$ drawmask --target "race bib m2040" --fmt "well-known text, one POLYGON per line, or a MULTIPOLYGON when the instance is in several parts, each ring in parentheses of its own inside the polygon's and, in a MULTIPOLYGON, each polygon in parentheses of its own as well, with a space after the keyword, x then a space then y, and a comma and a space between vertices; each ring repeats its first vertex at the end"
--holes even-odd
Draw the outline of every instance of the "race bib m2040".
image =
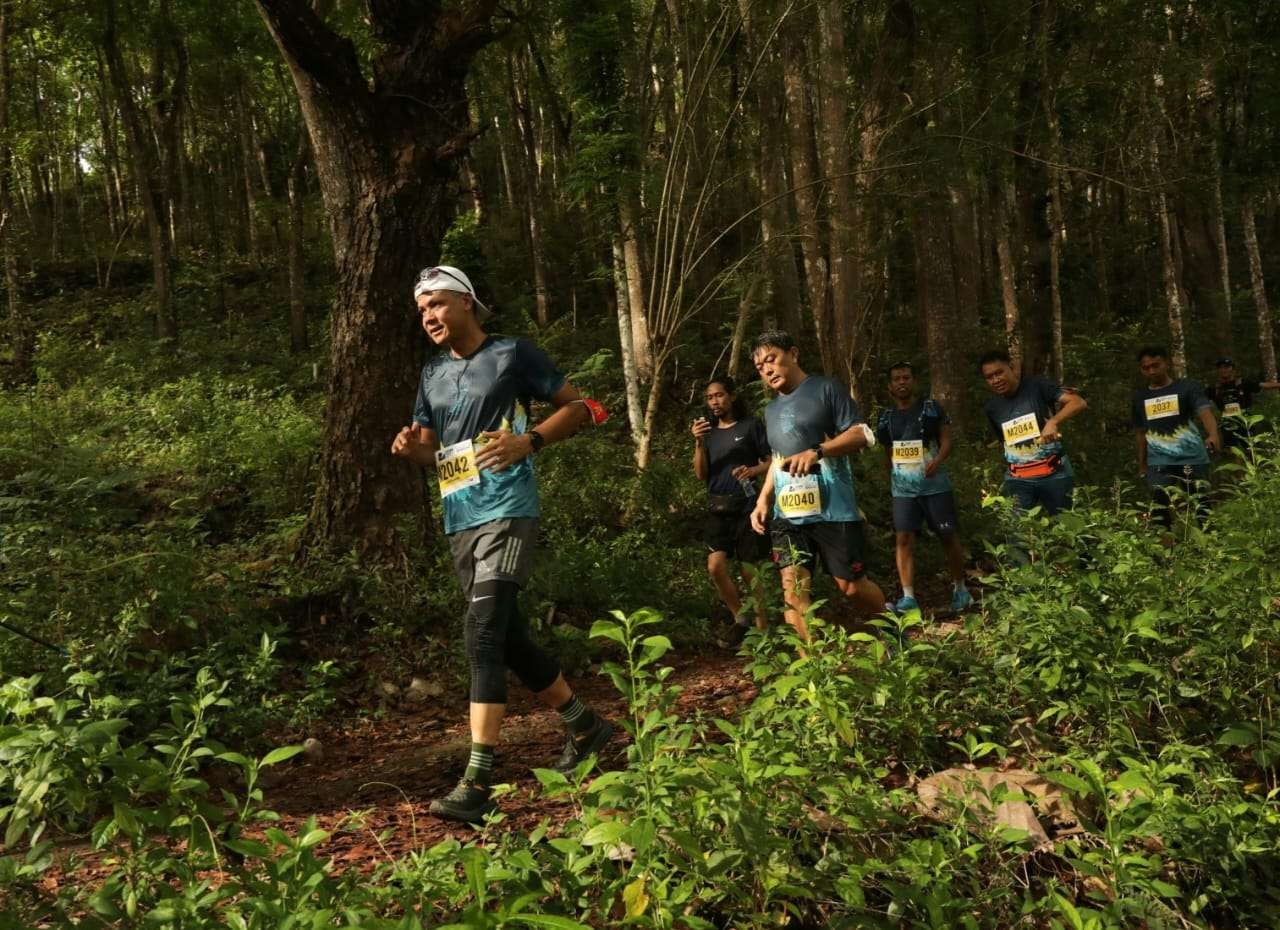
POLYGON ((817 474, 791 478, 778 495, 778 507, 787 520, 820 515, 821 511, 821 499, 817 474))

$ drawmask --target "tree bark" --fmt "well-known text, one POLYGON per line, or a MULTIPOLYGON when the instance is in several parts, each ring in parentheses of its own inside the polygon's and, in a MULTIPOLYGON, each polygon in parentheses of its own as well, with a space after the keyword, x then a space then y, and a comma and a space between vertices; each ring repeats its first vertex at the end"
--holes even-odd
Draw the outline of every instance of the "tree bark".
POLYGON ((414 269, 435 259, 456 203, 450 189, 458 160, 472 139, 465 81, 475 54, 493 39, 491 23, 497 0, 479 0, 461 9, 372 0, 365 7, 376 48, 372 83, 364 75, 353 42, 332 32, 306 0, 256 0, 256 5, 289 66, 309 132, 322 196, 330 219, 337 278, 331 321, 331 355, 318 483, 304 539, 304 551, 356 548, 383 559, 399 556, 404 549, 395 531, 395 515, 423 502, 414 468, 388 454, 389 442, 408 418, 415 386, 416 320, 407 310, 414 269))
MULTIPOLYGON (((1162 186, 1158 191, 1156 201, 1160 230, 1163 280, 1167 304, 1170 338, 1171 363, 1175 377, 1183 377, 1186 372, 1186 352, 1181 294, 1173 253, 1171 228, 1166 195, 1162 186)), ((1157 154, 1157 175, 1159 163, 1157 154)))
POLYGON ((535 316, 539 326, 546 326, 550 321, 545 250, 541 222, 541 202, 531 107, 515 78, 512 56, 508 55, 506 64, 508 89, 520 144, 520 158, 521 178, 525 196, 524 207, 527 222, 535 291, 535 316))
POLYGON ((289 222, 288 253, 288 265, 290 316, 290 352, 297 355, 308 348, 308 337, 305 305, 304 230, 304 212, 306 169, 308 147, 304 129, 301 135, 290 169, 287 181, 287 191, 289 222))
POLYGON ((12 199, 13 169, 11 136, 10 98, 12 79, 9 51, 10 41, 9 3, 0 2, 0 259, 3 263, 6 309, 12 357, 6 381, 16 384, 30 383, 34 378, 34 343, 29 322, 23 313, 18 291, 19 286, 16 256, 16 238, 12 199))
POLYGON ((172 301, 172 249, 169 230, 167 202, 162 165, 154 141, 155 136, 133 99, 133 83, 126 68, 116 29, 116 0, 106 0, 105 16, 104 45, 109 73, 123 120, 136 183, 142 202, 148 233, 153 271, 156 330, 159 339, 175 339, 178 333, 177 320, 172 301))
POLYGON ((1272 322, 1265 285, 1262 261, 1256 227, 1254 203, 1247 193, 1243 198, 1241 209, 1242 230, 1250 269, 1250 279, 1258 326, 1260 355, 1266 379, 1273 381, 1277 379, 1277 365, 1272 322))
POLYGON ((928 352, 931 394, 956 414, 961 410, 963 380, 956 364, 956 350, 962 343, 956 337, 958 314, 947 207, 940 197, 931 197, 914 210, 912 223, 916 282, 917 306, 928 352))
POLYGON ((818 198, 815 186, 817 176, 812 109, 808 91, 810 84, 806 73, 804 37, 793 26, 788 28, 783 58, 786 105, 786 121, 792 178, 805 275, 805 287, 814 330, 824 369, 834 371, 837 360, 831 353, 832 314, 827 264, 818 213, 818 198))
POLYGON ((640 248, 640 231, 638 223, 639 206, 630 190, 623 190, 618 192, 618 206, 628 287, 633 353, 638 375, 642 383, 653 379, 654 355, 648 320, 648 309, 645 292, 646 269, 640 248))
POLYGON ((639 440, 644 428, 639 376, 634 353, 630 300, 622 233, 616 233, 612 238, 613 276, 615 289, 621 356, 628 421, 633 437, 633 449, 639 462, 639 440))
POLYGON ((1022 371, 1022 346, 1020 317, 1017 291, 1016 266, 1011 240, 1010 225, 1016 203, 1016 196, 1012 180, 1004 180, 995 196, 996 210, 995 230, 1007 348, 1014 371, 1022 371))

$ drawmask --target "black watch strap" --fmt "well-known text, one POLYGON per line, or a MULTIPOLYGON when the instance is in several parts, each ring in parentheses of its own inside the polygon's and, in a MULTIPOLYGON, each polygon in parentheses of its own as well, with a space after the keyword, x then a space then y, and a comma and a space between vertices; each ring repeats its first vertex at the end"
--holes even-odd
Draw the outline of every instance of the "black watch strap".
POLYGON ((810 448, 816 453, 819 460, 824 459, 824 454, 821 443, 817 443, 810 448))
POLYGON ((544 448, 545 444, 545 439, 536 429, 530 431, 531 452, 536 454, 544 448))

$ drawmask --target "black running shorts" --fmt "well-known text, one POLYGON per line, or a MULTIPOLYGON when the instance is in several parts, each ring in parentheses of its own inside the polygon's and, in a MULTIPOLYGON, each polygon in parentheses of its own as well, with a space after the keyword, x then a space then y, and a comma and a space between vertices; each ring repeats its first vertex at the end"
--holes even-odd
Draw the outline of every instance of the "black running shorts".
POLYGON ((750 524, 750 515, 748 511, 738 514, 725 514, 708 512, 705 517, 703 536, 708 552, 726 552, 729 558, 747 562, 758 562, 770 558, 769 536, 755 533, 750 524))
POLYGON ((818 563, 833 577, 849 581, 855 581, 865 577, 864 553, 865 547, 862 521, 798 524, 779 519, 772 523, 773 560, 782 567, 796 565, 812 572, 818 563))

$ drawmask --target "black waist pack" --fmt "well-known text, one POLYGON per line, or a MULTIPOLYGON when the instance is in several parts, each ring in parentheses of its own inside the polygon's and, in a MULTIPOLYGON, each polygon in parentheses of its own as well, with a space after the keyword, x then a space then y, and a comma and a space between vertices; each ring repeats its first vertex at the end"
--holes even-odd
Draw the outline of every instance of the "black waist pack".
POLYGON ((749 509, 749 499, 743 495, 725 495, 709 494, 708 499, 708 508, 710 513, 718 515, 736 515, 744 513, 749 509))

